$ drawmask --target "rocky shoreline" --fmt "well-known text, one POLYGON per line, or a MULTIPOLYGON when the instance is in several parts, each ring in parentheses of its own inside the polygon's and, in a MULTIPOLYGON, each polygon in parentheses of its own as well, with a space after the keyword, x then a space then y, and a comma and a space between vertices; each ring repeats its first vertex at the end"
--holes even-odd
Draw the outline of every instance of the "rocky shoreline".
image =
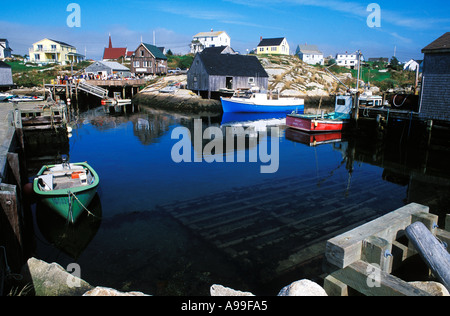
MULTIPOLYGON (((21 295, 28 296, 32 295, 37 296, 153 296, 144 293, 135 291, 127 292, 121 292, 111 288, 99 286, 93 286, 74 275, 69 273, 57 263, 50 263, 31 257, 23 267, 21 273, 22 279, 21 284, 22 288, 21 295)), ((312 296, 329 296, 323 287, 316 283, 306 279, 291 283, 280 290, 277 296, 295 296, 299 297, 312 296)), ((256 296, 250 292, 244 292, 236 290, 217 284, 213 284, 210 288, 210 296, 224 297, 249 296, 256 296)), ((449 293, 443 285, 437 282, 410 282, 413 286, 426 291, 435 296, 449 296, 449 293)))

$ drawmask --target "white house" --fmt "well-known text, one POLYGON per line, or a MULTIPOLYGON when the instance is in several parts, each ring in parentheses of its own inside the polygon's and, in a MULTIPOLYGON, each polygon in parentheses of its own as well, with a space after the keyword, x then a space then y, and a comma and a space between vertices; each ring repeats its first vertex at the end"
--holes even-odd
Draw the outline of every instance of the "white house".
POLYGON ((356 52, 350 54, 346 52, 347 53, 341 54, 337 54, 336 57, 336 62, 338 66, 346 67, 351 69, 355 69, 358 65, 358 57, 356 52))
POLYGON ((9 43, 7 39, 1 39, 0 37, 0 59, 11 58, 12 56, 11 54, 12 50, 9 46, 9 43))
POLYGON ((320 51, 316 45, 310 45, 304 44, 306 45, 298 45, 296 52, 296 53, 302 61, 308 64, 314 65, 318 64, 320 65, 324 65, 324 56, 322 52, 320 51))
POLYGON ((421 60, 417 60, 411 59, 411 60, 404 64, 404 70, 413 71, 421 70, 421 65, 423 61, 421 60))
POLYGON ((231 46, 231 39, 229 35, 224 31, 219 31, 215 32, 212 30, 209 32, 201 32, 195 35, 190 45, 192 55, 202 51, 206 48, 222 46, 231 46))

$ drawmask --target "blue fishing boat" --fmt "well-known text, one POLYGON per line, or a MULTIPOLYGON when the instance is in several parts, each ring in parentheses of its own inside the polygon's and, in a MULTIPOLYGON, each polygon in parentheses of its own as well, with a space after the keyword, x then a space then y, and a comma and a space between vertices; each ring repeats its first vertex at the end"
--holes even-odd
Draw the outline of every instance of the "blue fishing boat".
POLYGON ((249 89, 247 90, 237 90, 232 97, 228 98, 221 97, 222 108, 224 113, 258 113, 277 112, 290 113, 294 111, 298 113, 304 112, 304 99, 296 98, 281 97, 277 94, 256 92, 249 89))

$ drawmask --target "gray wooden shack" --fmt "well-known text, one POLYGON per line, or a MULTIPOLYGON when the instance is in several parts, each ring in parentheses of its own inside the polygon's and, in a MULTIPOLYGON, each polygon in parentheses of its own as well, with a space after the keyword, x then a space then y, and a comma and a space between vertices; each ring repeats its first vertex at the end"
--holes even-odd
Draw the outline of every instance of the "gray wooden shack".
POLYGON ((421 51, 424 55, 423 72, 420 115, 421 119, 430 120, 450 121, 450 32, 448 32, 430 44, 421 51))
POLYGON ((225 47, 215 47, 196 54, 192 65, 187 74, 187 88, 196 92, 207 91, 209 96, 214 92, 219 92, 224 89, 236 90, 254 87, 258 87, 263 90, 268 90, 268 85, 269 77, 256 56, 240 55, 225 47))
POLYGON ((4 62, 0 61, 0 89, 7 89, 11 88, 14 84, 13 82, 12 71, 11 66, 7 64, 4 62))
POLYGON ((116 75, 121 78, 130 77, 131 77, 131 74, 130 69, 123 65, 116 62, 95 61, 92 65, 91 65, 86 68, 85 71, 86 74, 103 75, 108 76, 112 75, 116 75))

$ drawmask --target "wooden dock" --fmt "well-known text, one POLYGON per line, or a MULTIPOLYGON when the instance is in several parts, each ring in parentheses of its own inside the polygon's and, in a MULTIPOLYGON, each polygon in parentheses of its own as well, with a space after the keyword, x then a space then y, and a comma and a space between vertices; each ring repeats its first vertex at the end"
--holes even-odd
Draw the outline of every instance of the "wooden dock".
POLYGON ((67 136, 67 112, 65 104, 56 104, 52 102, 29 102, 25 103, 0 103, 0 245, 5 245, 9 266, 14 271, 19 271, 23 263, 24 255, 24 237, 27 226, 27 206, 23 199, 23 188, 27 180, 27 173, 25 167, 25 146, 27 142, 27 134, 34 131, 40 136, 44 130, 63 131, 59 134, 67 136))
POLYGON ((412 244, 405 239, 405 229, 414 222, 421 222, 440 240, 446 243, 448 251, 450 243, 450 237, 449 214, 446 219, 446 230, 437 228, 438 216, 429 213, 429 207, 413 203, 395 211, 329 240, 327 243, 325 255, 328 263, 339 269, 326 277, 324 285, 325 289, 329 295, 346 296, 349 292, 349 287, 365 295, 372 296, 430 296, 428 292, 417 288, 397 277, 392 273, 403 265, 406 260, 418 254, 412 244))
POLYGON ((147 81, 143 79, 136 79, 134 80, 90 80, 71 82, 67 81, 63 84, 59 83, 44 84, 45 89, 50 91, 55 100, 57 94, 65 94, 66 98, 77 98, 80 91, 102 99, 108 98, 111 89, 120 89, 125 99, 127 90, 130 90, 131 97, 133 97, 135 93, 139 93, 141 87, 146 85, 147 81))

